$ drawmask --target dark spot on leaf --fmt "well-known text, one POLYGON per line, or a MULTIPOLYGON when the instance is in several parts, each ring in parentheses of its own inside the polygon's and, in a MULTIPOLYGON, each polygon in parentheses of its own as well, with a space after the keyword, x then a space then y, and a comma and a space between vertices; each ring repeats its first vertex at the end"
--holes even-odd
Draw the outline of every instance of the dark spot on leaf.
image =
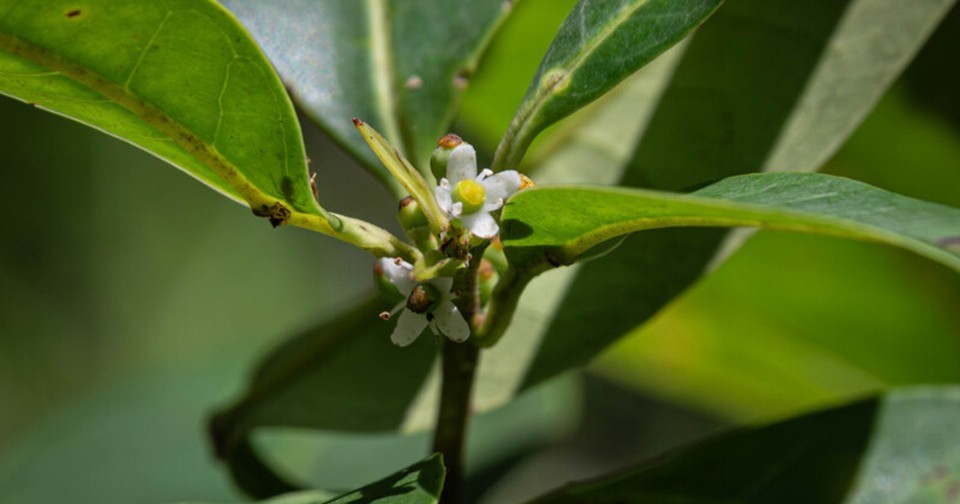
POLYGON ((280 202, 276 202, 272 206, 262 205, 258 208, 253 208, 252 211, 256 216, 267 218, 273 227, 275 228, 285 223, 289 218, 292 212, 280 202))
POLYGON ((78 17, 82 15, 82 11, 79 9, 74 9, 69 11, 65 14, 67 18, 74 18, 78 17))
POLYGON ((939 246, 959 255, 960 253, 960 236, 955 236, 942 239, 939 242, 939 246))
POLYGON ((564 263, 557 258, 550 250, 544 252, 544 258, 548 264, 555 268, 559 267, 564 266, 564 263))

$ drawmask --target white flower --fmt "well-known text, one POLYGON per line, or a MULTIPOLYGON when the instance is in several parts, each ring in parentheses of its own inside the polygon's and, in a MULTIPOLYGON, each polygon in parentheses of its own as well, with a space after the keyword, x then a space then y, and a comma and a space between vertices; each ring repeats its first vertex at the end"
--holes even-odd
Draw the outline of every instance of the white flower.
POLYGON ((521 183, 521 177, 517 171, 509 170, 494 174, 491 170, 485 169, 477 176, 476 155, 474 148, 465 142, 452 149, 447 162, 446 177, 441 179, 439 185, 435 190, 435 196, 442 210, 452 218, 458 218, 471 233, 481 238, 488 239, 493 238, 499 231, 498 223, 490 214, 503 206, 504 200, 519 190, 521 183))
MULTIPOLYGON (((428 327, 436 334, 442 333, 455 342, 463 342, 470 336, 469 325, 452 302, 450 290, 452 285, 452 279, 448 277, 436 278, 420 284, 411 278, 412 265, 400 259, 380 258, 379 265, 386 277, 408 300, 394 308, 393 313, 404 307, 391 336, 391 341, 401 347, 409 345, 428 327)), ((391 314, 386 312, 381 316, 387 320, 391 314)))

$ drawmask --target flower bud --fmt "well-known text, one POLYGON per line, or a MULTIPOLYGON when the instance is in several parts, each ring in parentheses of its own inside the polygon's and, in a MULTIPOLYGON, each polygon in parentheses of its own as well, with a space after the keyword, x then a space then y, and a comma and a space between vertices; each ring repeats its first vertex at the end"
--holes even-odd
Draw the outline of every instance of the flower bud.
POLYGON ((437 249, 436 239, 432 233, 425 215, 421 210, 419 204, 410 195, 400 201, 398 212, 398 219, 408 237, 423 251, 437 249))
POLYGON ((439 180, 446 177, 447 162, 453 149, 464 142, 458 135, 450 133, 438 139, 437 147, 432 154, 430 162, 431 170, 436 179, 439 180))
POLYGON ((410 230, 429 225, 427 219, 421 210, 419 205, 415 199, 411 196, 407 196, 399 202, 398 219, 400 223, 405 230, 410 230))

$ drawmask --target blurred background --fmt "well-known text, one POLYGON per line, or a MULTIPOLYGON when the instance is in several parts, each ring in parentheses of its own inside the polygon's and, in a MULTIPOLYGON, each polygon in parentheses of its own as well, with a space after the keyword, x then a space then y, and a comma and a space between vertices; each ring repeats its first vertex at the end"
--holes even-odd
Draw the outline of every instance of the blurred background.
MULTIPOLYGON (((336 241, 295 228, 276 229, 171 167, 113 138, 10 99, 0 98, 0 279, 0 503, 118 503, 195 501, 230 502, 241 499, 209 451, 204 428, 206 416, 241 391, 250 369, 264 351, 353 302, 371 289, 371 258, 336 241)), ((567 480, 623 466, 730 425, 780 418, 899 384, 960 382, 960 275, 898 249, 826 238, 763 232, 646 326, 608 350, 585 371, 547 385, 498 418, 480 422, 484 462, 471 483, 491 503, 531 495, 567 480), (547 414, 550 442, 525 458, 509 450, 505 439, 547 414)), ((951 63, 960 52, 960 11, 956 7, 910 67, 825 170, 907 195, 960 208, 960 69, 951 63)), ((494 109, 506 123, 521 97, 543 51, 572 1, 521 3, 468 90, 462 119, 481 142, 494 142, 502 130, 498 122, 471 121, 471 111, 494 109)), ((329 434, 321 436, 292 433, 272 443, 278 463, 297 467, 318 484, 368 481, 387 473, 366 463, 374 452, 385 466, 425 454, 425 437, 369 439, 329 434), (332 448, 355 451, 332 472, 298 463, 305 449, 314 456, 332 448)), ((320 132, 305 124, 305 134, 325 207, 394 228, 392 198, 320 132)))

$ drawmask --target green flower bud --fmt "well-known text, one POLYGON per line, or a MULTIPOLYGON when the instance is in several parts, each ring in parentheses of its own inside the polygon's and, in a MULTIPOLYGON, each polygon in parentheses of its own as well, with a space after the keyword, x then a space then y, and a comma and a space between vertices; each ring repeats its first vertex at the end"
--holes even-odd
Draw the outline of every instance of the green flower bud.
POLYGON ((447 162, 451 152, 453 149, 464 142, 458 135, 450 133, 438 139, 437 147, 432 154, 430 162, 431 170, 436 179, 439 180, 446 177, 447 162))
POLYGON ((428 222, 417 201, 411 196, 407 196, 401 200, 399 204, 398 217, 399 222, 405 230, 410 230, 429 225, 428 222))
POLYGON ((407 196, 399 202, 398 219, 406 234, 422 251, 433 250, 437 249, 437 244, 436 239, 431 230, 427 220, 418 203, 411 196, 407 196))

